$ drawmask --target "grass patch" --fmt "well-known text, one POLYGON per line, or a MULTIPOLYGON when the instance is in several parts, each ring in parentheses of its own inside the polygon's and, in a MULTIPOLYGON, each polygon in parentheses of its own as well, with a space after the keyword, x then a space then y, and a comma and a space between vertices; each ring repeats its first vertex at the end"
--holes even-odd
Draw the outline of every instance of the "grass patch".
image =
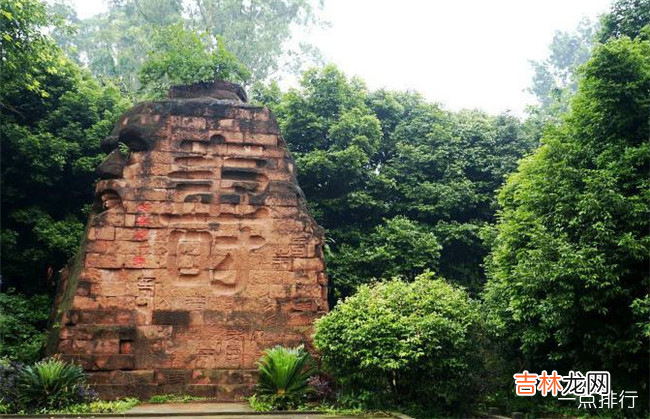
POLYGON ((137 398, 125 398, 127 399, 122 399, 110 401, 96 401, 85 404, 78 404, 70 406, 64 409, 56 410, 52 410, 42 413, 53 414, 75 414, 98 413, 124 413, 141 403, 137 398))
POLYGON ((208 398, 204 397, 200 397, 188 395, 172 394, 166 394, 162 395, 154 395, 146 402, 152 404, 177 403, 188 403, 207 400, 208 398))
MULTIPOLYGON (((304 404, 295 409, 297 411, 317 411, 329 415, 356 416, 360 416, 367 415, 374 412, 357 408, 345 408, 326 403, 322 403, 320 404, 304 404)), ((265 412, 278 411, 270 401, 266 401, 264 397, 259 397, 256 395, 252 395, 246 399, 252 409, 257 412, 265 412)))
POLYGON ((339 407, 325 403, 317 405, 311 406, 310 405, 304 406, 300 410, 313 411, 317 411, 329 415, 354 416, 361 416, 370 414, 376 412, 360 409, 362 408, 347 408, 339 407))

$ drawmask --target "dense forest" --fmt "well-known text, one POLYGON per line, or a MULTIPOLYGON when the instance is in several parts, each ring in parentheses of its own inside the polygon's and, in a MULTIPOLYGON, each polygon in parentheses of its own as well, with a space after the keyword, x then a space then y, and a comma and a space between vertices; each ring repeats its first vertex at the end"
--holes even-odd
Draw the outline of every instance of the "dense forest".
MULTIPOLYGON (((96 165, 105 157, 99 146, 121 113, 138 101, 161 99, 171 85, 219 78, 244 84, 252 101, 271 108, 298 167, 298 179, 315 219, 326 229, 326 252, 331 306, 347 299, 353 305, 372 298, 373 284, 387 281, 377 293, 399 293, 389 280, 396 278, 415 284, 410 292, 426 294, 417 278, 432 276, 446 280, 432 287, 442 295, 449 285, 467 292, 472 303, 463 309, 473 315, 478 328, 467 357, 457 362, 476 363, 477 381, 489 380, 493 395, 511 387, 513 370, 610 370, 614 387, 639 390, 639 405, 647 407, 650 343, 650 38, 650 2, 646 0, 616 0, 598 22, 582 21, 574 32, 557 32, 546 60, 535 62, 530 91, 538 100, 523 119, 508 113, 493 115, 477 110, 450 111, 412 91, 369 90, 362 79, 347 76, 333 64, 324 65, 314 45, 291 45, 291 28, 322 24, 318 4, 305 0, 258 2, 199 0, 110 0, 107 12, 81 20, 66 3, 45 4, 39 0, 0 0, 2 71, 0 75, 1 145, 1 233, 0 356, 28 362, 40 357, 52 297, 62 268, 78 248, 92 199, 96 165), (283 91, 275 80, 281 72, 301 73, 299 86, 283 91)), ((533 411, 540 402, 517 400, 533 411)))

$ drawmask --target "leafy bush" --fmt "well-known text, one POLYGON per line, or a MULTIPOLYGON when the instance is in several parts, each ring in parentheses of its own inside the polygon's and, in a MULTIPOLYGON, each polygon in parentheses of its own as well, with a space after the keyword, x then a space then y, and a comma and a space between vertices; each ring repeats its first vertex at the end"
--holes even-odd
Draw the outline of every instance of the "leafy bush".
POLYGON ((461 403, 470 403, 472 399, 474 380, 480 364, 476 351, 480 318, 477 304, 468 297, 465 291, 454 287, 428 272, 417 277, 413 283, 407 283, 397 279, 372 286, 362 285, 355 294, 339 304, 316 324, 315 345, 321 354, 325 369, 333 373, 340 382, 342 392, 340 400, 351 406, 382 407, 388 402, 408 404, 417 403, 426 407, 439 407, 445 410, 458 409, 461 403))
POLYGON ((15 362, 11 362, 5 359, 0 359, 0 406, 1 404, 0 414, 10 413, 13 405, 15 405, 16 385, 16 379, 21 366, 15 362))
POLYGON ((30 297, 17 293, 12 288, 6 293, 0 293, 0 357, 25 363, 39 360, 45 341, 45 335, 51 304, 48 295, 35 295, 30 297))
MULTIPOLYGON (((21 410, 31 412, 59 410, 75 404, 88 403, 96 399, 96 394, 86 384, 86 377, 81 367, 54 358, 50 358, 25 367, 16 367, 15 383, 9 390, 8 399, 11 399, 15 410, 21 410)), ((6 395, 2 395, 3 400, 6 395)))
POLYGON ((307 380, 315 372, 310 355, 302 346, 295 348, 285 348, 279 345, 273 348, 265 350, 258 363, 259 377, 256 392, 260 402, 269 402, 274 409, 281 410, 298 407, 302 403, 309 388, 307 380))

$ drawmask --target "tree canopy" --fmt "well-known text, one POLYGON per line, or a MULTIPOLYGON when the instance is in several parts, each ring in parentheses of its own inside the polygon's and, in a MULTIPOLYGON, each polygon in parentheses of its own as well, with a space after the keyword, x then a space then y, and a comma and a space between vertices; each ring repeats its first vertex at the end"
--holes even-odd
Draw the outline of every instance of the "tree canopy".
POLYGON ((22 290, 47 290, 46 279, 62 266, 77 248, 85 220, 84 207, 92 203, 92 184, 95 177, 94 170, 104 157, 99 148, 100 140, 107 136, 118 117, 129 105, 116 87, 109 84, 101 85, 86 71, 81 69, 67 57, 51 38, 43 34, 43 29, 57 20, 48 11, 44 4, 36 0, 2 0, 2 27, 7 29, 1 40, 3 66, 0 95, 3 112, 0 123, 2 148, 1 160, 2 250, 2 274, 4 285, 15 286, 22 290))
POLYGON ((255 97, 265 98, 278 117, 285 139, 297 162, 299 182, 318 221, 328 230, 329 250, 328 266, 335 297, 347 296, 358 284, 395 275, 412 278, 428 269, 434 270, 451 280, 477 291, 485 279, 480 262, 487 251, 480 236, 481 229, 493 221, 495 209, 494 193, 504 180, 505 175, 516 168, 517 161, 536 145, 527 125, 508 114, 490 116, 479 111, 448 112, 437 105, 428 103, 414 92, 368 91, 361 79, 348 79, 335 65, 304 73, 299 89, 292 89, 282 96, 267 90, 255 90, 255 97))
POLYGON ((650 250, 650 184, 648 173, 650 166, 649 120, 650 110, 650 42, 623 37, 597 47, 592 58, 582 70, 582 78, 565 122, 544 136, 542 146, 519 166, 499 195, 500 211, 497 230, 488 264, 489 280, 486 287, 486 302, 501 334, 519 348, 529 365, 586 370, 604 369, 611 372, 613 380, 645 389, 647 385, 650 326, 649 274, 648 269, 650 250))
MULTIPOLYGON (((305 64, 319 61, 318 51, 312 46, 305 44, 294 45, 290 43, 293 29, 321 24, 318 15, 321 5, 318 1, 304 0, 245 1, 241 0, 194 0, 186 2, 179 0, 109 0, 108 11, 86 19, 79 19, 73 9, 59 2, 55 8, 74 30, 55 30, 55 38, 78 63, 86 65, 94 76, 101 79, 107 78, 115 80, 122 89, 135 97, 141 86, 139 77, 151 51, 165 50, 169 53, 184 54, 183 59, 196 63, 201 60, 210 60, 206 55, 216 54, 222 65, 235 57, 251 72, 237 81, 262 80, 281 71, 296 72, 305 64), (233 56, 224 57, 223 44, 233 56), (195 54, 188 55, 192 50, 195 54)), ((161 75, 153 73, 149 79, 161 75)), ((145 74, 152 71, 144 69, 145 74)))

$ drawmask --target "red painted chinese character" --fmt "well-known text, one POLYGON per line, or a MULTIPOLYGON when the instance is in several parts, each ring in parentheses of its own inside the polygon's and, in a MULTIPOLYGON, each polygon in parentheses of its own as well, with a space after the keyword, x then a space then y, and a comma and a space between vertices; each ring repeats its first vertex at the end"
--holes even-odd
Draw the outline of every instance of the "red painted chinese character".
POLYGON ((563 389, 562 385, 560 384, 560 380, 562 380, 562 376, 557 375, 556 370, 552 371, 552 375, 548 376, 546 370, 543 370, 541 375, 539 377, 539 384, 537 388, 541 391, 542 396, 546 396, 548 392, 551 392, 554 397, 556 397, 558 392, 563 389))
POLYGON ((148 212, 149 210, 149 204, 145 202, 141 203, 135 209, 139 212, 148 212))
POLYGON ((134 239, 140 241, 147 240, 148 236, 148 231, 143 229, 137 229, 134 235, 134 239))
POLYGON ((516 394, 519 396, 532 396, 536 394, 537 374, 529 374, 527 370, 524 370, 522 374, 514 374, 513 376, 515 380, 516 388, 516 394))
POLYGON ((145 261, 145 258, 142 256, 138 255, 133 258, 133 264, 137 266, 141 266, 144 265, 145 261))
POLYGON ((135 225, 138 226, 147 226, 149 223, 149 219, 148 215, 142 214, 143 215, 138 215, 136 218, 135 225))

